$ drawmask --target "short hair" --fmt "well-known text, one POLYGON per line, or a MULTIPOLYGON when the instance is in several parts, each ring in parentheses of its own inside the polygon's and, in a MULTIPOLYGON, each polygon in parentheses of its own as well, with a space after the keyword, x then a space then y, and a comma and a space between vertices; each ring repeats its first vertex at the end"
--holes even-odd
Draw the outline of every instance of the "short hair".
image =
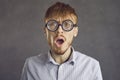
POLYGON ((78 18, 76 13, 74 9, 74 7, 73 9, 70 5, 60 2, 56 2, 56 3, 49 7, 46 12, 44 20, 47 21, 45 20, 50 19, 54 17, 55 19, 55 17, 58 18, 60 17, 65 18, 68 16, 72 17, 76 22, 77 23, 78 22, 78 18))

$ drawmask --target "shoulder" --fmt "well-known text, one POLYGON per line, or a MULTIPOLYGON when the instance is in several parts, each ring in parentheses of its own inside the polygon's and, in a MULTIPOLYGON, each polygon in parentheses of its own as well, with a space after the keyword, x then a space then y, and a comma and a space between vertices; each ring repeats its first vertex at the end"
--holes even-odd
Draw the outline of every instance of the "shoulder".
POLYGON ((76 66, 79 70, 80 68, 80 71, 84 72, 84 74, 87 74, 85 75, 92 77, 94 79, 99 78, 97 79, 102 80, 101 70, 100 66, 99 61, 94 58, 84 54, 77 51, 75 52, 77 56, 76 57, 76 64, 77 62, 76 66), (88 75, 88 74, 89 74, 90 75, 88 75))
POLYGON ((48 57, 47 54, 38 54, 40 55, 28 57, 25 62, 25 64, 29 66, 38 65, 39 64, 40 65, 44 65, 44 64, 47 60, 48 57))
POLYGON ((92 57, 77 51, 75 51, 76 57, 76 61, 80 63, 83 63, 87 65, 93 65, 91 66, 99 65, 99 61, 92 57))

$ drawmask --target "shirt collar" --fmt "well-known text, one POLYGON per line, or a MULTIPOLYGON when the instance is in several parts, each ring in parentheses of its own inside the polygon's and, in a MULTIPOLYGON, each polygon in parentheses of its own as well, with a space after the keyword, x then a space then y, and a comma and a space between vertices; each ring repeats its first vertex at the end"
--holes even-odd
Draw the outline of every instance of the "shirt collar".
POLYGON ((55 61, 52 57, 50 51, 48 51, 48 62, 52 63, 56 65, 60 65, 59 64, 55 62, 55 61))
MULTIPOLYGON (((72 49, 72 53, 69 59, 67 59, 69 60, 64 63, 70 63, 68 64, 74 65, 75 63, 76 55, 73 47, 70 49, 72 49)), ((54 59, 52 57, 50 51, 48 51, 48 62, 56 65, 61 65, 57 63, 56 63, 54 59)))

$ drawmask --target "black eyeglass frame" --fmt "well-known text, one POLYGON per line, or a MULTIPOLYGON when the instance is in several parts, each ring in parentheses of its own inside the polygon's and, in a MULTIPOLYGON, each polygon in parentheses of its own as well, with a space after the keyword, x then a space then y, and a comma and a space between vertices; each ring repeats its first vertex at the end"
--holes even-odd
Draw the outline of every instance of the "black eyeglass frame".
POLYGON ((74 27, 77 27, 77 24, 75 24, 70 20, 68 19, 63 21, 62 24, 59 24, 59 22, 53 19, 51 20, 49 20, 45 25, 46 28, 50 31, 54 32, 58 30, 59 26, 61 26, 63 30, 69 32, 67 31, 71 31, 74 27), (63 23, 67 21, 70 21, 72 24, 72 26, 70 30, 67 30, 63 28, 63 23), (50 29, 48 25, 48 23, 51 21, 53 21, 57 23, 57 25, 55 29, 53 30, 50 29))

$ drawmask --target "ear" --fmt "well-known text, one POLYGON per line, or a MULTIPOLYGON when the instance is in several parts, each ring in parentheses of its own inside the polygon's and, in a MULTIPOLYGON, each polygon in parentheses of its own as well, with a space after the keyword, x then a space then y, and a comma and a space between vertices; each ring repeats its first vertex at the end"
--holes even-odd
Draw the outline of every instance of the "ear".
POLYGON ((74 32, 74 36, 75 38, 78 34, 78 27, 75 27, 74 30, 73 34, 74 32))
POLYGON ((45 26, 43 29, 45 37, 46 35, 47 37, 48 32, 45 26))
POLYGON ((46 28, 44 27, 43 26, 43 30, 46 35, 46 28))

